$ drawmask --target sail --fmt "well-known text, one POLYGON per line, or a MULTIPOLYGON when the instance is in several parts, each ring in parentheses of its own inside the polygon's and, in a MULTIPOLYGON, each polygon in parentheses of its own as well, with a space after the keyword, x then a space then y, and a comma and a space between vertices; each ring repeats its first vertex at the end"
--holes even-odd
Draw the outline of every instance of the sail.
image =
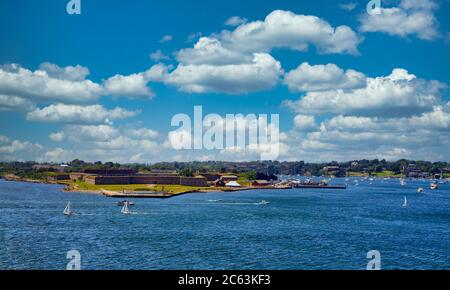
POLYGON ((128 203, 129 202, 125 202, 123 207, 121 211, 122 214, 129 214, 128 203))
POLYGON ((407 198, 405 195, 404 200, 403 207, 407 207, 408 203, 407 198))
POLYGON ((71 215, 72 211, 71 213, 70 205, 70 201, 65 208, 63 212, 65 215, 71 215))

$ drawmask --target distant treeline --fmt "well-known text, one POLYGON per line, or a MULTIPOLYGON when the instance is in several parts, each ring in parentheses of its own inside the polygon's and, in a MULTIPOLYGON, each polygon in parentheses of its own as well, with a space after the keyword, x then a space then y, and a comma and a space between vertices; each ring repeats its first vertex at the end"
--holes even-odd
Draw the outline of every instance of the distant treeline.
MULTIPOLYGON (((185 175, 191 175, 197 173, 213 172, 228 173, 263 173, 269 175, 302 175, 306 174, 317 175, 323 174, 323 167, 335 166, 339 167, 339 175, 349 172, 371 174, 388 171, 394 174, 400 174, 406 169, 412 168, 432 174, 436 174, 442 171, 446 172, 450 168, 450 164, 446 162, 439 162, 417 161, 402 159, 397 161, 375 160, 357 160, 345 162, 312 163, 308 163, 301 161, 293 162, 265 161, 243 162, 208 161, 202 162, 164 162, 152 164, 122 164, 110 162, 96 162, 92 163, 76 159, 68 163, 66 170, 74 172, 86 169, 102 169, 125 168, 135 169, 142 172, 157 170, 174 170, 181 172, 185 175)), ((41 164, 34 162, 0 162, 0 174, 13 173, 21 177, 32 178, 34 177, 39 178, 47 172, 57 172, 61 170, 58 164, 41 164)))
POLYGON ((185 168, 189 168, 193 171, 198 172, 225 172, 240 173, 253 171, 266 174, 285 175, 301 175, 305 174, 318 175, 322 174, 325 167, 335 166, 339 167, 341 173, 345 172, 366 173, 371 174, 385 171, 389 171, 395 174, 400 174, 409 169, 414 168, 423 172, 427 172, 431 174, 439 173, 443 170, 450 168, 450 163, 444 162, 412 161, 404 159, 396 161, 390 161, 374 159, 375 160, 357 160, 345 162, 309 163, 302 161, 289 162, 269 161, 237 162, 206 161, 204 162, 171 162, 157 163, 152 165, 147 169, 180 170, 185 168))

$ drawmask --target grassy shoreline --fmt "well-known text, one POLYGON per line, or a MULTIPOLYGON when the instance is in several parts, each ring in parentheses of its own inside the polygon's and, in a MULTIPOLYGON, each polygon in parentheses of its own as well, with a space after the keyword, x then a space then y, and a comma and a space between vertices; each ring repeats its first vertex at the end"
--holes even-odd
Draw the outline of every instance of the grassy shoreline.
MULTIPOLYGON (((135 184, 111 185, 96 185, 90 184, 80 181, 75 182, 69 181, 61 181, 60 184, 66 185, 65 191, 72 192, 84 192, 97 193, 101 194, 103 190, 120 192, 127 191, 144 191, 153 192, 151 191, 160 192, 167 192, 168 194, 175 195, 183 193, 190 191, 200 191, 209 189, 211 188, 205 187, 186 186, 180 185, 157 185, 135 184)), ((214 191, 220 191, 225 188, 218 188, 214 191)))
POLYGON ((244 186, 238 188, 222 187, 200 187, 196 186, 174 185, 156 185, 152 184, 148 185, 144 184, 109 185, 94 185, 79 181, 77 182, 60 182, 58 183, 66 185, 65 191, 72 192, 84 192, 102 194, 103 190, 107 191, 122 192, 146 192, 144 191, 153 192, 164 192, 172 196, 174 196, 189 193, 198 193, 221 192, 233 192, 257 189, 287 189, 285 188, 280 188, 272 186, 262 187, 254 187, 250 185, 244 186))
POLYGON ((64 187, 61 191, 70 192, 104 195, 102 191, 113 191, 119 193, 126 191, 127 192, 143 192, 148 191, 149 193, 154 192, 165 192, 170 196, 177 196, 182 194, 193 193, 225 192, 233 192, 250 190, 255 189, 285 189, 283 188, 276 188, 272 186, 268 187, 256 187, 250 186, 248 181, 245 186, 239 188, 219 187, 203 187, 179 185, 165 185, 143 184, 104 185, 95 185, 79 181, 75 182, 71 181, 57 181, 37 180, 22 178, 11 174, 9 175, 2 176, 5 180, 13 182, 22 182, 33 183, 48 184, 63 185, 64 187))

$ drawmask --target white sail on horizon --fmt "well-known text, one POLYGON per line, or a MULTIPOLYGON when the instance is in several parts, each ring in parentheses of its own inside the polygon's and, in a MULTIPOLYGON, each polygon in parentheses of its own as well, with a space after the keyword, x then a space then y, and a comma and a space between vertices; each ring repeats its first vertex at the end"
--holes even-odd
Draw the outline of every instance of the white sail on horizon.
POLYGON ((72 215, 71 207, 71 203, 69 201, 65 208, 63 212, 65 216, 66 214, 67 216, 72 215))

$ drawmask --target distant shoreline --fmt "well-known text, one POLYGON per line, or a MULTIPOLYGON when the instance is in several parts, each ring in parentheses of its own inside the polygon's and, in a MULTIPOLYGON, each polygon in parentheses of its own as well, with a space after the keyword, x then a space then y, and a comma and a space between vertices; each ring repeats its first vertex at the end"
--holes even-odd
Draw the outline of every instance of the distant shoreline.
MULTIPOLYGON (((46 184, 61 185, 64 187, 60 190, 64 192, 76 193, 80 193, 98 195, 115 198, 135 196, 134 198, 145 197, 145 194, 138 195, 139 193, 134 194, 132 193, 122 195, 120 191, 116 191, 110 190, 110 195, 104 194, 109 190, 100 189, 96 190, 88 189, 80 189, 72 187, 70 184, 54 181, 50 181, 38 180, 23 178, 17 177, 19 176, 8 174, 10 175, 1 176, 0 179, 3 179, 9 182, 19 182, 41 184, 46 184), (115 195, 113 193, 114 191, 115 195)), ((272 189, 277 190, 290 189, 287 187, 273 187, 275 186, 260 187, 246 186, 248 187, 230 188, 224 189, 209 187, 205 187, 204 189, 192 188, 194 189, 175 193, 168 193, 167 196, 159 196, 158 198, 169 198, 191 193, 203 193, 226 192, 235 192, 253 190, 265 190, 272 189)), ((153 197, 157 198, 157 196, 153 197)))
POLYGON ((64 187, 60 191, 67 192, 71 192, 84 193, 102 195, 101 191, 93 190, 74 190, 70 189, 70 185, 63 183, 52 181, 37 180, 24 178, 21 178, 17 176, 13 175, 7 175, 3 176, 0 176, 0 179, 4 179, 5 181, 12 182, 35 183, 33 184, 45 184, 60 185, 64 187))
POLYGON ((16 182, 37 183, 35 184, 60 184, 60 183, 49 181, 33 179, 23 178, 10 174, 6 174, 8 175, 0 176, 0 179, 3 179, 7 181, 16 182))
MULTIPOLYGON (((208 193, 231 192, 236 192, 252 190, 266 190, 270 189, 275 190, 291 189, 293 187, 287 186, 263 186, 259 187, 251 186, 244 186, 236 188, 224 188, 208 187, 202 188, 198 187, 186 188, 183 190, 169 192, 171 191, 157 190, 149 190, 148 192, 129 190, 125 188, 123 190, 115 189, 109 190, 105 185, 105 188, 91 189, 85 189, 79 188, 77 184, 69 184, 65 182, 58 181, 40 180, 26 178, 22 178, 13 174, 8 174, 0 177, 0 179, 11 182, 19 182, 41 184, 51 184, 64 186, 61 190, 62 192, 87 194, 103 196, 111 198, 170 198, 186 194, 197 193, 208 193)), ((387 178, 398 179, 402 177, 396 176, 384 176, 382 177, 374 177, 383 179, 387 178)), ((351 176, 355 178, 360 178, 364 176, 351 176)))

